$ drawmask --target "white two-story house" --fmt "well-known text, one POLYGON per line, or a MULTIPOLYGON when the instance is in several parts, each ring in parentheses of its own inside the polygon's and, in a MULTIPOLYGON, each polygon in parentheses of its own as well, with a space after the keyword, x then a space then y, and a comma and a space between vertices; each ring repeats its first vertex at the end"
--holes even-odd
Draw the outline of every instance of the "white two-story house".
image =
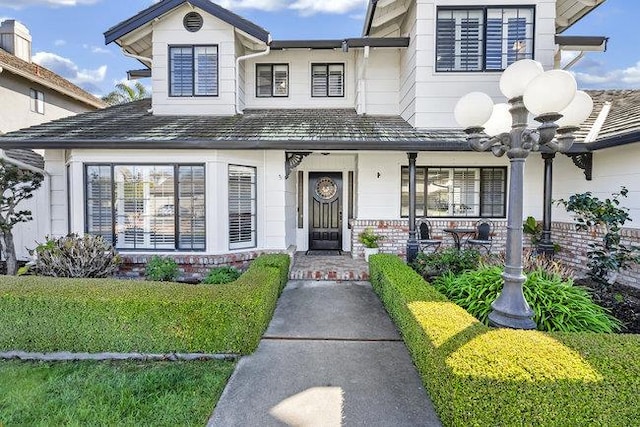
MULTIPOLYGON (((430 218, 435 236, 447 243, 449 238, 439 230, 451 224, 474 225, 480 218, 493 221, 496 251, 503 245, 508 187, 508 161, 488 154, 471 152, 453 117, 454 104, 465 93, 479 89, 499 99, 498 83, 501 71, 518 59, 535 58, 548 69, 556 67, 561 49, 569 45, 586 49, 604 44, 604 38, 563 37, 561 33, 602 1, 536 0, 490 0, 482 3, 460 0, 372 0, 368 8, 362 38, 328 40, 273 40, 269 31, 207 0, 163 0, 109 29, 104 37, 145 66, 129 73, 131 77, 151 77, 154 98, 65 119, 1 137, 0 147, 23 145, 46 150, 46 165, 52 172, 57 197, 51 197, 51 234, 90 233, 104 236, 134 264, 142 264, 152 254, 170 254, 197 271, 213 263, 246 260, 263 251, 340 249, 361 257, 357 234, 369 226, 386 235, 382 251, 405 255, 409 225, 409 168, 416 168, 417 216, 430 218)), ((556 196, 591 187, 618 154, 593 153, 585 143, 577 144, 571 157, 556 156, 556 196), (587 182, 584 171, 594 176, 587 182)), ((525 214, 543 217, 544 160, 537 154, 531 156, 526 167, 525 214)), ((613 166, 629 180, 636 172, 622 161, 613 166)), ((633 195, 633 214, 640 218, 640 197, 633 195)), ((611 180, 597 188, 605 192, 614 187, 611 180)), ((622 149, 637 154, 637 147, 626 144, 622 149)), ((556 219, 567 220, 559 211, 556 219)))

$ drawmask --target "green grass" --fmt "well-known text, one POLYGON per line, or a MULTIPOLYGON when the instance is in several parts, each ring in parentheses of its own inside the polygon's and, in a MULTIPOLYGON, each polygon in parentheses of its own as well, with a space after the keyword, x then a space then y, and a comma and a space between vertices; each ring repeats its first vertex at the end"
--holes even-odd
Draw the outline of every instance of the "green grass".
POLYGON ((34 363, 5 361, 0 363, 0 425, 12 426, 17 425, 41 426, 58 425, 84 426, 125 425, 173 426, 205 425, 234 367, 234 363, 220 361, 135 363, 131 362, 90 362, 34 363))
POLYGON ((273 314, 278 297, 287 280, 289 261, 288 255, 263 255, 255 260, 247 271, 236 282, 220 285, 191 285, 161 282, 126 281, 110 279, 59 279, 47 277, 0 277, 0 350, 95 352, 149 352, 156 353, 179 352, 231 353, 249 354, 254 351, 273 314))
POLYGON ((371 282, 401 333, 444 426, 539 426, 579 426, 588 425, 621 426, 637 425, 640 414, 640 403, 637 398, 640 387, 640 336, 590 333, 550 333, 489 328, 438 292, 398 258, 390 255, 377 255, 370 258, 371 282))

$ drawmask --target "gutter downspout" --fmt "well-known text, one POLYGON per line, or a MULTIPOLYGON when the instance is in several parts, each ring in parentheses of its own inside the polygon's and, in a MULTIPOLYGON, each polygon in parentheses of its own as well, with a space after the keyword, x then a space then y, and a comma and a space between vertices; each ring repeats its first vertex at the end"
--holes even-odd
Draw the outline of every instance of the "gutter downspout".
POLYGON ((237 114, 243 114, 243 109, 240 108, 240 63, 246 60, 269 55, 271 48, 270 46, 272 41, 271 35, 269 34, 267 43, 267 47, 265 51, 255 53, 237 57, 236 60, 236 101, 235 105, 237 114))
POLYGON ((124 56, 139 60, 139 61, 146 62, 144 61, 149 62, 151 68, 153 64, 153 59, 151 58, 141 56, 129 53, 124 48, 120 48, 124 56))
POLYGON ((24 169, 37 173, 41 174, 45 177, 48 191, 45 193, 47 194, 46 213, 48 219, 46 229, 47 232, 44 234, 47 236, 51 235, 51 198, 50 194, 51 188, 51 174, 45 170, 33 166, 7 156, 6 151, 0 148, 0 159, 5 161, 18 167, 24 169))

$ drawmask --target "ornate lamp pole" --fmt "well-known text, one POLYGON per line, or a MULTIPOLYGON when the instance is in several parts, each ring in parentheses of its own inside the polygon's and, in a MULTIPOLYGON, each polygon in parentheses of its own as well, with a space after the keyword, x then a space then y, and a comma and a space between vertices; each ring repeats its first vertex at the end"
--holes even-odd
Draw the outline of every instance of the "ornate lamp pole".
POLYGON ((455 108, 455 117, 459 124, 464 127, 471 148, 476 151, 491 151, 497 158, 506 154, 510 162, 507 226, 506 259, 503 276, 504 282, 503 290, 492 306, 493 310, 489 316, 490 323, 495 326, 519 329, 533 329, 537 326, 532 319, 533 313, 522 293, 525 280, 522 267, 523 187, 525 161, 530 152, 540 150, 542 146, 546 152, 565 152, 571 147, 575 139, 573 134, 590 114, 594 104, 586 93, 578 91, 576 81, 570 73, 560 70, 543 71, 542 65, 535 61, 526 59, 515 62, 504 71, 500 81, 500 89, 508 100, 508 104, 494 104, 489 96, 480 92, 473 92, 461 98, 455 108), (528 115, 530 111, 540 125, 534 129, 528 128, 528 115))

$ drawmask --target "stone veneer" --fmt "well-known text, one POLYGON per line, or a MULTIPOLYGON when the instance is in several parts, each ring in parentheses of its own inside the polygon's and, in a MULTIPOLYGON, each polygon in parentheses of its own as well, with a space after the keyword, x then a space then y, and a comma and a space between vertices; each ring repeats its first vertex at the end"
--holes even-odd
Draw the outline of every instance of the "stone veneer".
MULTIPOLYGON (((592 229, 588 231, 577 231, 574 223, 552 222, 552 240, 560 245, 562 251, 555 256, 568 266, 579 272, 586 273, 587 253, 590 243, 602 238, 602 230, 592 229)), ((358 240, 358 236, 365 228, 371 227, 375 233, 385 236, 380 245, 380 253, 396 254, 406 259, 406 247, 408 236, 408 220, 353 220, 352 225, 352 251, 353 257, 364 257, 363 246, 358 240)), ((454 246, 451 234, 443 232, 443 228, 455 227, 460 228, 472 228, 476 225, 477 219, 468 220, 430 219, 432 228, 431 233, 433 239, 442 239, 441 248, 454 246)), ((490 220, 494 227, 492 252, 496 253, 505 251, 507 220, 490 220)), ((631 269, 620 272, 616 281, 624 284, 640 288, 640 265, 635 265, 631 269)), ((640 229, 623 229, 622 234, 622 243, 640 246, 640 229)), ((523 243, 525 247, 530 246, 529 237, 524 234, 523 243)))
MULTIPOLYGON (((258 250, 254 251, 242 252, 217 255, 182 255, 178 254, 162 255, 173 259, 178 263, 181 280, 201 280, 207 273, 210 269, 223 266, 233 266, 243 271, 247 269, 250 262, 262 254, 275 253, 282 253, 285 251, 263 250, 258 250)), ((123 263, 119 270, 118 274, 124 277, 137 278, 144 277, 145 268, 147 263, 155 254, 135 255, 129 255, 126 253, 120 253, 123 259, 123 263)))

